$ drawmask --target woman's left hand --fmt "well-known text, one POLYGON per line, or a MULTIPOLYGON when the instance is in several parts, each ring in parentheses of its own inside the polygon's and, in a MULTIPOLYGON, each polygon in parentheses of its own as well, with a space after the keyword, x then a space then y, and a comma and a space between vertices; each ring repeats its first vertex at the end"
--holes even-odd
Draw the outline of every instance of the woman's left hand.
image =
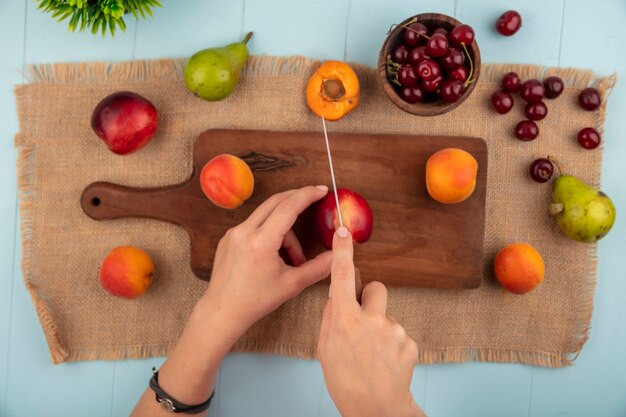
POLYGON ((292 229, 298 215, 313 203, 319 200, 327 194, 328 190, 326 186, 308 186, 299 189, 286 191, 272 196, 259 206, 244 222, 229 230, 221 240, 217 248, 211 279, 207 290, 201 302, 209 307, 212 312, 220 317, 220 327, 235 341, 255 322, 273 311, 286 301, 294 297, 311 285, 327 277, 330 273, 332 253, 327 251, 308 261, 305 257, 301 246, 292 229), (293 266, 287 265, 278 253, 282 247, 289 257, 293 266))

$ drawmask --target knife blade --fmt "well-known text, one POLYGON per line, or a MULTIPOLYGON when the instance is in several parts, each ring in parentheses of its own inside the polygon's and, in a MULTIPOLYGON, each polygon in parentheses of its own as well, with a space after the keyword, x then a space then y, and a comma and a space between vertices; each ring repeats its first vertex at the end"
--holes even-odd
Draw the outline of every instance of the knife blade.
POLYGON ((338 218, 340 227, 343 227, 343 221, 339 201, 337 190, 335 177, 334 170, 330 148, 327 130, 324 116, 321 116, 322 123, 328 160, 330 171, 332 183, 333 190, 335 199, 338 218))

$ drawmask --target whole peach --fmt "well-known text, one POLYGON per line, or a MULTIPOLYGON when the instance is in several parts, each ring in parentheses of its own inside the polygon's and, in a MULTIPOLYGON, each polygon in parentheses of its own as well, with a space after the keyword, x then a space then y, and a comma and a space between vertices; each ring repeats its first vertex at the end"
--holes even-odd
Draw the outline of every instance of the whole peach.
POLYGON ((545 273, 545 266, 542 257, 534 247, 525 243, 514 243, 506 246, 500 250, 495 259, 494 264, 495 273, 498 280, 503 287, 514 294, 524 294, 534 289, 543 282, 545 273))
POLYGON ((104 260, 99 273, 100 282, 103 288, 112 295, 123 298, 133 299, 142 295, 152 284, 154 268, 153 262, 150 256, 143 250, 139 248, 131 246, 120 246, 115 248, 108 254, 104 260))
POLYGON ((475 158, 469 153, 461 149, 455 148, 448 148, 437 151, 429 158, 426 164, 426 187, 429 194, 434 200, 444 204, 453 204, 462 202, 471 196, 475 188, 478 164, 475 158))
POLYGON ((106 144, 109 149, 116 154, 123 155, 137 151, 151 141, 157 129, 158 123, 158 113, 155 107, 150 101, 138 94, 132 92, 124 91, 112 94, 104 98, 95 108, 92 117, 91 124, 94 131, 106 144))
POLYGON ((241 159, 233 155, 227 154, 220 154, 209 161, 203 168, 201 172, 200 179, 201 188, 208 199, 218 206, 227 209, 233 209, 242 205, 252 194, 254 187, 254 176, 249 166, 241 159))

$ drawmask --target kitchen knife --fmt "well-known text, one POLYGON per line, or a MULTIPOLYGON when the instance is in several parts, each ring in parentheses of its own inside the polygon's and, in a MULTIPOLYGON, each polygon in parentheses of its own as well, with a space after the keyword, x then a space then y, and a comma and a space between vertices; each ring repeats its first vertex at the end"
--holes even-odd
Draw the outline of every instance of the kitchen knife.
POLYGON ((325 142, 327 153, 328 161, 330 169, 332 184, 336 205, 339 223, 340 227, 343 227, 343 221, 339 203, 333 164, 332 159, 329 142, 327 130, 324 116, 321 116, 322 123, 325 140, 325 142))

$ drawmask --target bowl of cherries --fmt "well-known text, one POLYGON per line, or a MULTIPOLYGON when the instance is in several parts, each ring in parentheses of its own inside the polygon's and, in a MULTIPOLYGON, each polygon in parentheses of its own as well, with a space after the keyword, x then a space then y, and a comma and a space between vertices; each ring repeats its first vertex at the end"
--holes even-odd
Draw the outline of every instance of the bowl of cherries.
POLYGON ((383 89, 392 102, 404 111, 421 116, 439 115, 452 110, 462 103, 472 93, 480 74, 480 53, 472 27, 444 14, 428 13, 414 16, 392 27, 380 51, 378 61, 378 70, 383 89))

